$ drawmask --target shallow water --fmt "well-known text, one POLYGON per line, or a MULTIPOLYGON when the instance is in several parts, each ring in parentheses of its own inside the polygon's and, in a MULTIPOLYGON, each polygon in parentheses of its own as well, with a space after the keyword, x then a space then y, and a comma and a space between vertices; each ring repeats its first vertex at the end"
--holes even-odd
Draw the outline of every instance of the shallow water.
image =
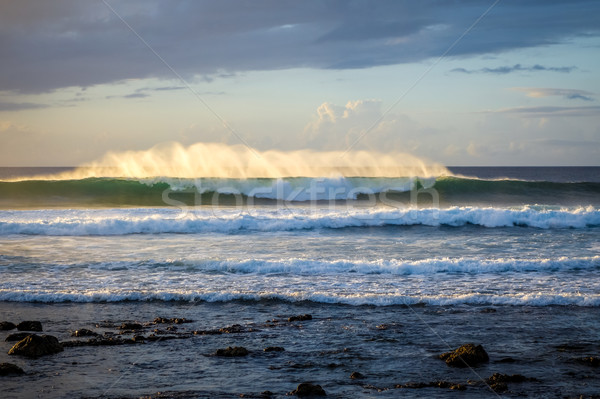
POLYGON ((598 393, 600 389, 600 370, 578 363, 574 359, 599 354, 600 331, 596 328, 600 310, 596 308, 552 306, 548 307, 510 306, 485 307, 464 305, 450 307, 428 306, 407 307, 399 306, 384 307, 289 303, 277 301, 243 302, 236 301, 224 303, 191 303, 173 302, 82 304, 0 304, 1 313, 9 320, 36 319, 43 321, 45 332, 70 341, 69 332, 83 327, 100 332, 116 329, 95 327, 98 322, 119 324, 125 321, 151 321, 157 316, 191 318, 195 323, 179 325, 179 332, 217 328, 238 324, 252 327, 257 331, 234 334, 194 336, 190 338, 133 345, 65 348, 64 352, 35 360, 31 360, 5 355, 11 344, 4 342, 0 362, 10 361, 22 367, 28 374, 22 377, 3 377, 3 397, 133 397, 160 392, 186 392, 185 397, 234 397, 240 394, 256 394, 268 390, 276 397, 283 397, 301 382, 308 381, 322 385, 329 397, 391 398, 396 397, 475 397, 496 396, 483 384, 468 385, 466 391, 458 392, 438 388, 396 389, 395 384, 444 380, 466 384, 468 380, 480 381, 496 372, 523 375, 540 381, 510 384, 506 396, 561 397, 598 393), (490 356, 490 363, 471 369, 457 369, 446 366, 436 355, 467 342, 482 344, 490 356), (220 358, 213 355, 216 349, 240 345, 250 350, 250 355, 242 358, 220 358), (287 316, 311 313, 314 320, 287 323, 287 316), (267 346, 282 346, 285 352, 262 352, 267 346), (348 377, 355 371, 365 374, 365 379, 352 380, 348 377), (265 323, 275 318, 281 323, 265 323), (576 348, 564 350, 565 344, 576 348))

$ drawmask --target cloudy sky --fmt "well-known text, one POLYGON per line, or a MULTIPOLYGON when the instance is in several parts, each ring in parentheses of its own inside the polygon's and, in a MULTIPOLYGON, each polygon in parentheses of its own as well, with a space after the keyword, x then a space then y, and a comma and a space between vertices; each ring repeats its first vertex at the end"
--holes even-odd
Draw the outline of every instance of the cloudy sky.
POLYGON ((96 160, 108 151, 142 150, 171 140, 187 146, 200 141, 247 145, 258 150, 281 149, 402 151, 447 165, 599 165, 600 157, 600 2, 594 0, 364 1, 260 1, 63 0, 43 1, 1 1, 0 7, 0 166, 71 166, 96 160))

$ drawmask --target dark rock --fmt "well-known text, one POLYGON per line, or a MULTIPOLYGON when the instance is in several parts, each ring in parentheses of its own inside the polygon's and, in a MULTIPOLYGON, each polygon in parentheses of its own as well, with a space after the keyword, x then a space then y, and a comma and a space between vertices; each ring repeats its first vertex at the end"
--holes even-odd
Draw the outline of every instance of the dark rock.
POLYGON ((524 376, 519 374, 508 375, 506 374, 496 373, 486 379, 486 384, 491 385, 497 383, 507 383, 511 382, 518 383, 536 380, 534 379, 528 378, 524 376))
POLYGON ((192 332, 195 335, 219 335, 223 333, 218 330, 197 330, 192 332))
POLYGON ((470 344, 463 345, 451 352, 444 353, 439 356, 440 359, 445 361, 448 366, 455 367, 474 367, 478 365, 489 361, 489 357, 488 355, 481 345, 470 344))
POLYGON ((417 389, 429 387, 431 386, 430 383, 418 382, 408 382, 410 383, 403 384, 399 384, 395 385, 395 388, 400 388, 398 389, 404 388, 413 389, 417 389))
POLYGON ((20 322, 17 326, 18 331, 32 331, 41 332, 42 330, 42 326, 41 322, 37 321, 22 321, 24 322, 20 322))
POLYGON ((118 328, 121 330, 139 330, 143 328, 143 325, 139 323, 133 323, 125 322, 127 323, 122 323, 120 327, 118 328))
POLYGON ((242 347, 229 347, 225 349, 219 349, 215 352, 217 356, 230 357, 240 357, 245 356, 249 354, 249 352, 246 348, 242 347))
POLYGON ((294 391, 290 392, 291 395, 295 395, 299 397, 307 397, 322 396, 326 396, 326 393, 320 385, 313 384, 309 383, 300 383, 294 391))
POLYGON ((283 347, 279 347, 272 346, 264 348, 264 352, 281 352, 286 350, 283 347))
POLYGON ((130 344, 138 343, 132 339, 125 339, 118 337, 94 337, 96 338, 91 338, 86 341, 78 341, 80 340, 62 342, 63 347, 69 347, 92 346, 112 346, 130 344))
POLYGON ((495 362, 498 363, 513 363, 517 362, 517 360, 511 357, 505 357, 507 358, 503 358, 495 362))
POLYGON ((42 356, 57 353, 63 351, 63 347, 55 336, 44 335, 40 335, 33 334, 20 341, 11 348, 8 353, 10 355, 20 355, 32 358, 36 358, 42 356))
POLYGON ((194 321, 189 319, 181 318, 170 318, 156 317, 153 321, 154 324, 178 324, 191 323, 194 321))
POLYGON ((556 346, 555 347, 558 351, 563 352, 581 351, 586 349, 586 345, 577 343, 573 344, 564 344, 556 346))
POLYGON ((99 336, 99 334, 95 332, 88 329, 81 329, 74 331, 71 335, 71 336, 76 337, 84 337, 95 336, 99 336))
POLYGON ((599 367, 600 365, 600 357, 588 356, 590 357, 584 357, 576 360, 580 363, 588 366, 595 367, 599 367))
POLYGON ((304 315, 293 316, 288 318, 288 322, 313 320, 312 319, 312 315, 308 314, 304 314, 304 315))
POLYGON ((14 333, 10 334, 5 338, 5 342, 9 342, 20 341, 27 337, 28 336, 32 334, 30 333, 25 332, 22 332, 18 333, 14 333))
POLYGON ((1 323, 0 321, 0 331, 7 331, 15 329, 17 327, 14 323, 6 321, 2 321, 1 323))
POLYGON ((244 327, 238 324, 234 324, 234 325, 222 328, 221 327, 218 331, 221 333, 229 333, 227 334, 236 333, 241 333, 246 332, 249 330, 244 327))
POLYGON ((502 393, 507 391, 508 389, 508 387, 506 383, 502 382, 495 382, 497 383, 489 384, 489 387, 494 391, 498 393, 502 393))
POLYGON ((18 374, 16 375, 24 374, 24 371, 19 367, 13 364, 9 363, 0 363, 0 376, 5 376, 11 374, 18 374))
POLYGON ((272 392, 267 390, 267 391, 260 392, 262 393, 260 394, 264 397, 269 398, 275 394, 272 392))
POLYGON ((424 382, 411 382, 404 384, 398 384, 394 387, 398 388, 417 389, 428 388, 432 387, 435 388, 439 388, 457 390, 466 390, 466 386, 464 384, 460 384, 446 381, 435 381, 426 383, 424 382))
POLYGON ((364 375, 362 373, 358 372, 354 371, 356 372, 352 372, 350 376, 351 379, 363 379, 364 377, 364 375))

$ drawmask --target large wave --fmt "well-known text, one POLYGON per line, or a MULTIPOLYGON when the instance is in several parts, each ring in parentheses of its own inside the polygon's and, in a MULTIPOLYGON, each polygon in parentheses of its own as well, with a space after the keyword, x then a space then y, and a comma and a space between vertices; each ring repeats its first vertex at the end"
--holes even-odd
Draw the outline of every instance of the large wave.
POLYGON ((192 205, 227 205, 252 202, 284 201, 289 202, 352 200, 388 201, 394 205, 418 201, 425 204, 432 205, 531 204, 596 205, 600 203, 600 183, 588 182, 566 183, 537 181, 497 180, 485 180, 445 176, 436 178, 397 177, 339 177, 325 178, 298 177, 294 178, 252 178, 248 179, 226 178, 158 178, 136 179, 90 178, 75 180, 30 180, 7 182, 0 182, 0 207, 6 208, 87 207, 139 206, 192 205))

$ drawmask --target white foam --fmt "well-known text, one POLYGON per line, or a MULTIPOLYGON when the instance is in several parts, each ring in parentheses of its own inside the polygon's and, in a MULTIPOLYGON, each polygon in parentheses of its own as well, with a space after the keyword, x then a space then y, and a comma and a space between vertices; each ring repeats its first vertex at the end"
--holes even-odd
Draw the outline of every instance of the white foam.
POLYGON ((600 306, 600 294, 590 294, 586 295, 566 293, 556 294, 543 294, 531 293, 510 295, 476 294, 441 295, 419 295, 419 296, 384 294, 342 295, 318 293, 292 293, 288 294, 274 293, 207 292, 202 293, 165 291, 155 292, 125 292, 113 293, 105 292, 71 293, 32 292, 0 290, 0 301, 15 302, 41 302, 50 303, 73 302, 88 303, 99 302, 146 301, 180 301, 193 302, 197 301, 214 302, 274 300, 293 302, 309 301, 317 303, 332 304, 343 304, 355 306, 370 305, 379 306, 408 305, 424 304, 434 306, 446 306, 466 304, 473 305, 554 306, 600 306))
POLYGON ((289 231, 307 229, 419 225, 434 226, 457 226, 474 225, 492 228, 523 226, 546 229, 561 228, 586 228, 600 226, 600 210, 593 207, 566 209, 555 209, 540 207, 501 208, 455 207, 443 209, 428 208, 424 209, 373 207, 364 209, 341 205, 336 208, 317 209, 308 207, 256 208, 245 207, 229 208, 206 207, 190 208, 165 208, 89 210, 0 211, 0 235, 21 234, 46 235, 110 235, 176 233, 235 233, 243 231, 289 231))

